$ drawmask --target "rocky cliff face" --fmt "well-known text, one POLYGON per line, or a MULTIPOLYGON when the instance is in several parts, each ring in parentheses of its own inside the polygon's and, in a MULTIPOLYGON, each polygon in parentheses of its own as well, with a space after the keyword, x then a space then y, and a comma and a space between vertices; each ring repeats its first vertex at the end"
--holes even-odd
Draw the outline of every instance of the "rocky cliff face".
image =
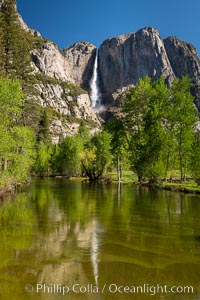
POLYGON ((50 42, 46 42, 38 48, 33 50, 31 54, 34 68, 35 72, 54 78, 64 81, 67 81, 73 84, 84 87, 88 91, 90 87, 90 80, 92 76, 94 63, 96 52, 96 47, 88 42, 79 42, 61 51, 58 48, 54 43, 49 41, 50 42))
POLYGON ((136 85, 139 79, 148 75, 154 80, 158 78, 162 75, 166 78, 167 82, 171 82, 174 77, 174 73, 172 69, 165 49, 163 40, 161 39, 157 30, 150 27, 146 27, 133 34, 129 34, 106 40, 99 48, 99 71, 102 85, 102 89, 105 97, 109 96, 118 89, 121 89, 131 84, 136 85))
POLYGON ((87 93, 83 91, 75 91, 69 86, 66 87, 64 83, 58 84, 48 82, 50 83, 39 83, 35 84, 35 88, 36 88, 38 92, 35 96, 31 95, 30 94, 26 101, 31 101, 40 105, 41 106, 52 110, 52 115, 49 119, 50 123, 50 127, 51 139, 53 143, 58 143, 60 137, 64 137, 67 135, 72 135, 77 133, 81 120, 84 120, 88 127, 93 131, 97 130, 100 125, 99 119, 90 104, 90 99, 87 93))
POLYGON ((63 56, 56 45, 55 44, 51 42, 46 42, 48 43, 43 43, 39 48, 35 49, 31 52, 31 55, 33 63, 33 67, 36 73, 41 73, 46 76, 58 79, 59 80, 66 81, 70 81, 70 76, 68 71, 66 62, 63 56))
POLYGON ((35 84, 35 87, 38 92, 36 96, 31 96, 31 100, 43 107, 51 108, 59 114, 58 118, 52 117, 50 129, 52 140, 56 144, 61 136, 71 135, 76 133, 78 129, 81 120, 85 121, 92 130, 90 131, 97 130, 100 125, 98 117, 92 108, 88 92, 81 90, 77 92, 75 86, 83 86, 89 90, 89 84, 92 73, 96 50, 95 46, 86 42, 78 43, 62 52, 58 48, 55 44, 49 41, 50 42, 44 42, 39 48, 35 49, 31 52, 33 71, 36 75, 40 75, 43 81, 35 84), (67 82, 67 89, 65 86, 67 82))
MULTIPOLYGON (((157 30, 151 27, 146 27, 136 32, 119 36, 115 38, 108 39, 102 43, 99 49, 98 56, 98 69, 100 88, 103 100, 105 104, 111 104, 116 97, 116 92, 130 85, 136 85, 141 77, 150 76, 154 81, 162 75, 165 79, 169 85, 175 77, 181 78, 184 74, 192 77, 196 86, 193 90, 193 93, 196 97, 198 104, 200 96, 200 62, 195 48, 190 44, 181 41, 174 37, 170 37, 163 40, 160 36, 157 30)), ((73 83, 73 84, 84 87, 89 92, 90 90, 90 82, 93 71, 96 52, 96 47, 88 42, 79 42, 64 50, 60 51, 54 43, 50 42, 31 52, 34 65, 36 71, 48 76, 73 83)))
POLYGON ((118 37, 106 40, 100 47, 99 52, 99 73, 101 81, 101 88, 105 101, 108 99, 113 100, 112 94, 118 89, 121 89, 131 84, 136 85, 139 79, 149 75, 154 81, 162 75, 166 80, 166 82, 170 84, 175 77, 181 77, 186 74, 193 78, 195 82, 200 86, 199 78, 200 70, 199 60, 194 47, 175 38, 168 38, 164 40, 161 39, 157 30, 151 27, 147 27, 132 34, 123 35, 118 37))
POLYGON ((78 85, 83 87, 87 90, 89 91, 90 87, 90 81, 92 76, 94 64, 96 53, 96 48, 93 44, 86 42, 79 42, 62 51, 64 52, 63 53, 65 60, 67 70, 70 77, 70 80, 73 84, 78 85))
MULTIPOLYGON (((35 77, 33 85, 29 90, 25 103, 25 107, 26 123, 31 126, 37 131, 37 127, 40 119, 40 115, 45 108, 49 116, 51 138, 54 143, 57 143, 61 137, 75 134, 79 128, 80 122, 84 121, 89 128, 91 132, 98 130, 100 124, 99 119, 92 108, 88 92, 80 88, 80 85, 89 87, 88 83, 92 75, 92 71, 96 49, 93 45, 85 42, 81 43, 77 43, 63 52, 59 50, 56 44, 50 41, 43 40, 39 32, 29 28, 17 10, 15 5, 18 21, 22 29, 34 37, 29 37, 33 44, 37 45, 30 53, 32 61, 32 73, 35 77)), ((0 8, 5 0, 0 0, 0 8)))
POLYGON ((192 78, 194 83, 194 87, 192 88, 192 92, 195 97, 195 102, 199 110, 200 110, 200 60, 199 60, 197 52, 193 45, 184 42, 180 40, 175 37, 169 37, 165 39, 164 40, 164 44, 166 51, 168 57, 175 76, 179 78, 180 78, 185 75, 187 75, 191 78, 192 78))
MULTIPOLYGON (((200 62, 195 48, 191 45, 181 41, 174 37, 170 37, 163 40, 160 36, 157 30, 151 27, 146 27, 134 33, 127 34, 105 40, 100 47, 98 53, 98 70, 100 89, 104 103, 111 106, 117 104, 119 99, 118 95, 123 94, 129 85, 136 85, 140 79, 148 75, 154 80, 163 75, 169 85, 175 77, 181 77, 188 74, 194 80, 195 86, 192 91, 196 98, 196 102, 200 110, 200 62)), ((80 119, 91 122, 96 122, 92 126, 99 127, 99 122, 97 116, 91 106, 88 94, 90 90, 90 82, 93 71, 97 48, 89 42, 78 42, 62 51, 52 42, 43 40, 38 32, 29 28, 19 14, 18 18, 22 28, 30 34, 41 38, 41 42, 31 53, 33 70, 33 74, 39 75, 43 78, 35 86, 37 90, 37 96, 31 96, 40 106, 52 108, 59 116, 52 125, 52 132, 58 132, 57 136, 54 134, 54 140, 56 141, 60 133, 67 134, 73 134, 78 126, 80 119), (74 86, 82 87, 88 92, 74 93, 74 86), (64 87, 62 83, 68 83, 68 88, 64 87), (69 122, 69 116, 73 117, 69 122), (46 84, 45 82, 44 77, 46 77, 46 84), (49 78, 53 80, 49 82, 49 78)), ((4 0, 0 0, 0 7, 3 1, 4 0)))
MULTIPOLYGON (((33 86, 33 91, 27 96, 26 103, 28 113, 26 114, 27 118, 27 123, 37 130, 37 124, 33 124, 33 119, 37 123, 39 122, 38 113, 43 108, 47 110, 49 116, 51 139, 53 143, 58 143, 59 139, 66 136, 75 134, 78 130, 81 121, 83 120, 89 128, 91 132, 98 130, 100 123, 99 119, 92 108, 88 92, 79 88, 79 86, 83 86, 89 90, 89 82, 92 75, 93 68, 96 50, 95 46, 86 42, 77 43, 61 52, 55 43, 42 39, 40 33, 29 28, 17 11, 19 23, 22 29, 29 33, 33 36, 37 38, 37 48, 33 49, 30 54, 31 54, 33 74, 36 78, 36 82, 33 86), (40 108, 36 108, 38 104, 40 108), (31 111, 30 107, 34 108, 31 111)), ((0 0, 0 8, 4 1, 0 0)))
POLYGON ((41 34, 37 31, 28 27, 28 26, 24 21, 20 14, 18 12, 18 19, 21 26, 24 30, 28 32, 32 35, 37 37, 41 37, 41 34))

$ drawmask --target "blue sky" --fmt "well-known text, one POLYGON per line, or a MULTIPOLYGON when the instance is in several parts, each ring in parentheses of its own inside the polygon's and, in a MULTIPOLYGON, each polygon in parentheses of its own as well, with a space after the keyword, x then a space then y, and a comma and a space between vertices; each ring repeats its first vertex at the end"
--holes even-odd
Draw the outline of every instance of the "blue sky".
POLYGON ((36 29, 45 37, 56 42, 61 49, 70 45, 77 41, 81 41, 85 40, 90 42, 98 47, 105 39, 126 33, 133 32, 146 26, 152 26, 158 29, 162 38, 172 35, 191 43, 195 46, 200 54, 200 0, 141 0, 70 0, 59 0, 55 1, 47 0, 17 0, 18 10, 27 24, 32 28, 36 29))

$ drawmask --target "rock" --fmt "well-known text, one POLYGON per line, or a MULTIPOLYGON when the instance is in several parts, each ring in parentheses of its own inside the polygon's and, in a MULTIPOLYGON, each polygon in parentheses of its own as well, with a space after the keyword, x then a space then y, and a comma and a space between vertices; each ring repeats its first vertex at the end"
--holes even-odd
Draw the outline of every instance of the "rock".
POLYGON ((86 42, 78 42, 68 48, 63 50, 63 56, 64 54, 66 64, 70 79, 70 81, 76 85, 82 86, 83 87, 87 90, 89 91, 90 87, 90 81, 92 76, 96 52, 96 48, 93 44, 86 42))
POLYGON ((169 37, 163 40, 161 38, 157 30, 151 27, 146 27, 136 32, 123 35, 104 41, 99 50, 99 72, 101 85, 100 86, 105 104, 112 103, 117 97, 118 91, 129 86, 131 84, 136 85, 140 79, 148 75, 154 80, 158 79, 161 75, 165 78, 169 86, 175 77, 181 78, 185 75, 187 75, 193 79, 194 87, 190 90, 195 97, 195 102, 200 111, 200 62, 196 50, 191 44, 181 41, 175 37, 169 37))
POLYGON ((88 92, 90 89, 90 81, 93 73, 93 69, 96 52, 96 47, 88 42, 81 42, 77 43, 62 51, 60 51, 56 45, 52 42, 48 42, 43 44, 40 48, 33 50, 31 54, 35 72, 39 72, 47 76, 69 82, 76 85, 84 87, 88 92))
POLYGON ((188 43, 184 42, 180 40, 175 37, 169 37, 165 39, 164 40, 164 44, 166 51, 168 57, 174 73, 176 77, 180 78, 186 74, 190 77, 194 77, 197 81, 200 75, 200 64, 196 49, 195 50, 194 46, 188 43))
MULTIPOLYGON (((32 65, 33 70, 31 74, 36 76, 36 84, 34 84, 35 91, 30 92, 26 100, 30 108, 32 104, 38 104, 42 107, 48 108, 48 114, 50 117, 50 130, 52 142, 57 143, 61 137, 63 137, 77 133, 81 120, 85 121, 92 133, 99 129, 100 123, 99 119, 91 106, 90 98, 87 92, 73 85, 84 86, 89 90, 89 83, 92 76, 94 63, 96 52, 96 47, 88 42, 79 42, 68 48, 63 51, 60 51, 55 43, 41 39, 41 43, 37 43, 37 48, 31 51, 32 65)), ((19 13, 17 11, 19 23, 22 29, 37 37, 42 37, 37 31, 30 29, 24 21, 19 13)), ((29 112, 28 120, 33 119, 38 121, 38 117, 34 115, 34 110, 29 112)), ((37 124, 32 124, 33 128, 37 128, 37 124)), ((1 6, 4 0, 0 0, 0 6, 1 6)))
POLYGON ((57 143, 61 137, 65 137, 67 135, 72 135, 77 133, 81 120, 85 120, 91 132, 98 130, 100 126, 100 122, 90 103, 90 99, 88 93, 82 94, 74 94, 73 96, 73 91, 69 88, 65 88, 58 84, 42 83, 38 83, 34 85, 34 86, 38 92, 36 95, 29 95, 26 101, 31 101, 36 103, 43 107, 47 108, 52 109, 52 116, 50 122, 50 129, 51 139, 53 143, 57 143))
POLYGON ((18 19, 20 24, 23 29, 31 34, 31 35, 41 38, 41 34, 36 30, 32 29, 30 29, 26 23, 24 21, 20 14, 18 12, 18 19))
POLYGON ((197 52, 193 45, 187 43, 180 40, 175 37, 169 37, 165 39, 164 38, 164 43, 167 54, 168 57, 174 73, 176 77, 180 78, 186 75, 193 79, 194 85, 194 86, 191 91, 192 93, 195 97, 195 102, 200 111, 200 63, 197 52))
POLYGON ((165 77, 167 82, 171 82, 175 77, 166 52, 163 41, 160 37, 158 32, 155 28, 147 27, 134 33, 124 35, 114 38, 106 40, 99 48, 99 71, 101 83, 101 90, 102 90, 104 99, 112 99, 112 93, 119 89, 121 89, 131 84, 136 85, 140 79, 148 75, 154 80, 158 79, 161 75, 165 77))
POLYGON ((87 93, 84 94, 74 95, 71 96, 71 90, 66 90, 58 84, 45 84, 47 85, 42 84, 36 84, 35 86, 39 93, 40 94, 35 96, 35 101, 40 105, 44 107, 50 107, 60 114, 65 115, 71 115, 75 117, 80 119, 91 120, 95 122, 99 123, 98 119, 96 114, 92 108, 90 103, 90 99, 87 93))
POLYGON ((70 77, 67 71, 67 66, 64 57, 53 42, 48 42, 43 44, 43 45, 36 49, 31 52, 31 55, 34 66, 34 68, 36 72, 40 72, 44 75, 58 79, 65 81, 71 80, 70 79, 70 77))
MULTIPOLYGON (((130 85, 136 85, 140 79, 148 75, 154 80, 158 79, 161 75, 165 78, 166 82, 169 86, 175 77, 181 78, 184 75, 188 75, 193 79, 195 86, 192 90, 197 105, 200 111, 200 62, 195 48, 190 44, 181 41, 174 37, 170 37, 163 40, 156 29, 151 27, 146 27, 139 30, 135 33, 126 34, 104 41, 100 47, 98 53, 98 70, 100 89, 102 95, 103 103, 101 114, 110 116, 114 112, 130 85)), ((37 48, 31 51, 32 64, 33 68, 33 75, 36 74, 37 85, 35 84, 38 94, 29 95, 28 99, 37 103, 41 106, 50 108, 59 116, 53 118, 51 125, 52 135, 54 142, 58 141, 60 135, 73 134, 77 131, 78 125, 81 119, 93 123, 92 127, 96 130, 100 124, 99 119, 92 108, 88 94, 83 91, 78 93, 72 84, 83 87, 86 91, 90 92, 90 83, 93 72, 96 53, 97 49, 94 45, 88 42, 78 42, 67 48, 61 51, 53 42, 41 40, 41 43, 37 43, 37 48), (68 87, 64 88, 63 82, 68 83, 68 87)), ((23 20, 21 16, 18 14, 19 23, 24 30, 37 37, 41 37, 38 32, 29 28, 23 20)), ((0 0, 0 7, 4 1, 0 0)))

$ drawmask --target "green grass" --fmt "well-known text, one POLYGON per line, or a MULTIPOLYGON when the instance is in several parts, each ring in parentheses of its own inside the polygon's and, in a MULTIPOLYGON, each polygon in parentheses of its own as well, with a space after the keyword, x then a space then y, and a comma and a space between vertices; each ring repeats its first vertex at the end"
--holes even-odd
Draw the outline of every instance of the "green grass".
MULTIPOLYGON (((189 181, 179 182, 161 182, 154 185, 155 188, 159 188, 167 190, 180 192, 189 193, 196 193, 200 194, 200 186, 193 180, 187 180, 189 181)), ((127 170, 122 173, 122 182, 125 183, 132 183, 139 184, 137 180, 137 177, 135 173, 127 170)), ((111 179, 113 182, 117 182, 118 179, 116 171, 112 171, 107 173, 107 177, 111 179)), ((180 172, 176 170, 174 170, 173 173, 173 179, 180 179, 180 172)))
MULTIPOLYGON (((122 177, 121 181, 125 183, 135 182, 137 181, 137 177, 135 173, 132 171, 127 170, 122 172, 122 177)), ((114 181, 118 181, 117 171, 111 171, 113 172, 108 172, 107 175, 110 179, 114 181)))
POLYGON ((178 183, 163 182, 160 186, 161 188, 174 191, 178 191, 192 193, 200 193, 200 187, 195 181, 191 180, 192 181, 186 181, 178 183))
MULTIPOLYGON (((181 175, 180 170, 174 169, 169 171, 168 170, 167 177, 167 178, 180 179, 181 177, 181 175)), ((185 174, 186 178, 190 178, 192 176, 188 173, 185 174)))

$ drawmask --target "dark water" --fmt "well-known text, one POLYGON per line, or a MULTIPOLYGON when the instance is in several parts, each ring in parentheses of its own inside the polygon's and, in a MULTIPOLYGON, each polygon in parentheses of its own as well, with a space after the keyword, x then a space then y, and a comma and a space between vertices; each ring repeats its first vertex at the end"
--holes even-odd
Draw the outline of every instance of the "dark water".
POLYGON ((200 197, 163 191, 150 191, 144 188, 140 189, 131 185, 122 185, 121 189, 116 185, 101 185, 75 181, 61 181, 49 179, 35 181, 29 191, 1 204, 0 213, 0 299, 12 300, 39 299, 73 299, 115 300, 132 299, 143 300, 147 299, 181 300, 200 299, 200 197), (185 286, 192 286, 193 290, 184 293, 181 289, 185 286), (173 292, 169 289, 173 286, 178 287, 179 292, 173 292), (161 289, 166 286, 167 292, 161 289), (135 294, 137 286, 141 286, 135 294))

